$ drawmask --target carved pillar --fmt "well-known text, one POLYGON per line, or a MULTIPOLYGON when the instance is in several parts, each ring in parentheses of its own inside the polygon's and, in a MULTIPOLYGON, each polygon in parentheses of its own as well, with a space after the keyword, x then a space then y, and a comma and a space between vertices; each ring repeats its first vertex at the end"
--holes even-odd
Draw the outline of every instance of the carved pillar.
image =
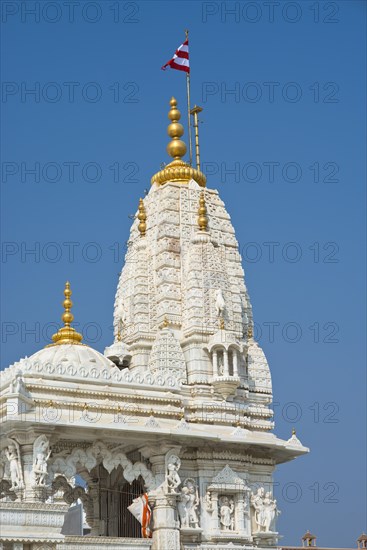
POLYGON ((33 471, 33 444, 25 444, 21 446, 21 451, 23 466, 23 472, 25 488, 24 495, 24 500, 30 502, 30 501, 39 500, 35 494, 33 484, 34 486, 33 471))
MULTIPOLYGON (((177 510, 177 500, 180 494, 173 492, 168 492, 170 489, 167 482, 169 457, 175 457, 177 459, 181 447, 168 445, 164 441, 160 445, 153 448, 141 448, 140 451, 144 457, 149 457, 156 483, 156 489, 147 494, 152 508, 152 550, 180 550, 180 534, 177 510)), ((179 490, 177 486, 175 490, 179 490)))
POLYGON ((153 519, 152 550, 180 550, 180 539, 179 522, 177 516, 177 510, 176 506, 177 502, 177 495, 173 494, 169 495, 159 494, 151 499, 153 506, 153 519))
POLYGON ((211 522, 213 533, 217 534, 220 530, 219 527, 218 506, 218 493, 216 492, 212 492, 211 494, 212 510, 211 515, 212 513, 212 520, 211 522))
POLYGON ((235 349, 232 350, 233 364, 233 375, 234 377, 238 377, 238 351, 235 349))
POLYGON ((239 493, 236 495, 235 514, 235 521, 236 531, 242 536, 246 535, 245 530, 245 510, 244 493, 239 493))
POLYGON ((99 489, 99 481, 94 482, 91 480, 88 481, 89 494, 93 501, 93 510, 86 514, 86 518, 88 523, 91 528, 90 536, 99 536, 104 534, 104 522, 100 518, 100 512, 99 489))
POLYGON ((218 353, 216 349, 214 349, 212 354, 213 364, 213 376, 216 377, 218 376, 218 353))
POLYGON ((229 376, 229 369, 228 354, 228 350, 224 349, 223 352, 223 361, 224 359, 223 368, 224 366, 223 372, 223 376, 229 376))

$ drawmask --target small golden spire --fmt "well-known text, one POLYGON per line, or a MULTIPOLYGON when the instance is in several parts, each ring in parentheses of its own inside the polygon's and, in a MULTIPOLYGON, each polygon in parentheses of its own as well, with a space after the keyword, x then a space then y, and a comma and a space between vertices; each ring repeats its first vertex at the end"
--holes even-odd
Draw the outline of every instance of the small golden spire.
POLYGON ((146 219, 147 219, 145 207, 142 197, 139 201, 138 211, 138 215, 139 223, 138 227, 141 237, 145 236, 146 232, 146 219))
POLYGON ((165 315, 163 322, 161 326, 161 330, 162 329, 168 328, 169 324, 169 322, 166 316, 165 315))
POLYGON ((225 328, 225 323, 223 317, 221 317, 219 321, 219 326, 220 330, 224 330, 225 328))
POLYGON ((292 430, 292 436, 296 436, 296 431, 294 427, 292 430))
POLYGON ((76 331, 72 326, 71 328, 71 322, 73 321, 74 317, 71 311, 73 304, 70 298, 72 292, 70 289, 70 283, 66 281, 64 293, 65 299, 63 302, 64 312, 61 318, 64 322, 64 326, 58 330, 58 332, 52 336, 53 343, 45 347, 48 347, 56 345, 71 344, 81 345, 82 335, 76 331))
POLYGON ((162 185, 169 181, 181 183, 187 183, 193 178, 201 187, 205 187, 206 181, 205 175, 199 170, 194 168, 189 164, 183 161, 182 158, 186 153, 186 145, 184 141, 180 139, 184 133, 184 129, 182 125, 179 121, 181 117, 181 113, 177 107, 177 101, 173 96, 170 101, 170 110, 167 117, 171 120, 166 131, 171 138, 171 140, 167 146, 167 152, 174 159, 165 168, 154 175, 151 180, 151 184, 156 183, 162 185))
POLYGON ((253 329, 251 325, 248 326, 247 335, 248 339, 252 338, 253 336, 253 329))
POLYGON ((198 220, 199 229, 202 231, 206 231, 207 230, 208 222, 206 205, 205 200, 204 192, 201 192, 199 201, 198 220))

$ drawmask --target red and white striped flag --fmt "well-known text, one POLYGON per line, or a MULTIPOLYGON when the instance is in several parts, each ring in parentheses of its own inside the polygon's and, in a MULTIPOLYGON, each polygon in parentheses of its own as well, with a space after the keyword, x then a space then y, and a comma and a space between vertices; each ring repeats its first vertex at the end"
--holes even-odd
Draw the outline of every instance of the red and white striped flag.
POLYGON ((189 42, 187 38, 184 43, 179 46, 171 60, 161 67, 163 71, 169 66, 170 68, 190 73, 189 58, 189 42))

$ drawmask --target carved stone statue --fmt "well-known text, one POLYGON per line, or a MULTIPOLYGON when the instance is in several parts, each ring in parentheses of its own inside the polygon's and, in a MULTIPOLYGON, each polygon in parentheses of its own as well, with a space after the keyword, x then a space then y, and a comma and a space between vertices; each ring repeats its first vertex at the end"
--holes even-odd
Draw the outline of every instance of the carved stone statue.
POLYGON ((269 492, 265 493, 264 488, 259 488, 256 494, 253 493, 251 496, 251 505, 255 510, 254 514, 254 518, 256 526, 256 532, 271 532, 271 527, 276 515, 280 513, 277 508, 277 502, 271 498, 271 493, 269 492))
POLYGON ((225 303, 221 288, 216 291, 216 302, 215 307, 216 305, 216 310, 218 317, 222 315, 224 311, 225 307, 225 303))
POLYGON ((227 531, 234 530, 234 503, 233 498, 228 497, 224 496, 219 499, 219 506, 220 518, 221 530, 227 531))
POLYGON ((177 493, 177 489, 181 483, 180 475, 179 477, 178 472, 181 465, 181 459, 175 455, 171 455, 168 460, 167 464, 167 468, 166 479, 168 492, 173 493, 177 493))
POLYGON ((178 510, 181 524, 181 528, 199 528, 199 521, 198 514, 197 510, 199 506, 199 499, 197 486, 194 480, 189 478, 184 481, 183 487, 182 487, 178 504, 178 510))
POLYGON ((22 394, 23 395, 27 395, 27 393, 21 371, 17 371, 15 379, 12 380, 9 387, 9 392, 12 393, 22 394))
POLYGON ((23 480, 21 466, 20 452, 19 445, 15 441, 11 440, 12 441, 5 450, 5 455, 9 463, 9 467, 11 483, 11 490, 23 488, 23 480))
POLYGON ((220 376, 222 376, 224 373, 224 362, 223 353, 218 353, 218 371, 220 376))
POLYGON ((211 492, 209 491, 207 491, 205 495, 205 507, 208 512, 211 513, 213 512, 214 508, 211 492))
POLYGON ((40 486, 45 486, 48 473, 47 466, 47 462, 51 454, 51 450, 48 439, 45 435, 40 435, 35 441, 33 447, 33 473, 35 485, 40 486))

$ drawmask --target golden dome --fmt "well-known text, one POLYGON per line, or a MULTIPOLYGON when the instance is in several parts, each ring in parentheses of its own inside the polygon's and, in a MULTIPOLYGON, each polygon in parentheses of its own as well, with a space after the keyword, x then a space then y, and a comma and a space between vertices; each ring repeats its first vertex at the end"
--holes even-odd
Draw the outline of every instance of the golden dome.
POLYGON ((163 169, 154 175, 151 180, 151 183, 157 183, 161 185, 169 181, 183 183, 187 183, 193 178, 200 186, 205 187, 206 183, 206 177, 202 172, 194 168, 189 164, 183 161, 182 158, 186 153, 186 143, 180 139, 184 133, 184 129, 182 125, 179 121, 181 117, 181 113, 177 107, 177 101, 173 96, 170 101, 170 109, 168 116, 171 122, 168 126, 167 132, 171 139, 167 146, 167 152, 174 160, 163 169))

